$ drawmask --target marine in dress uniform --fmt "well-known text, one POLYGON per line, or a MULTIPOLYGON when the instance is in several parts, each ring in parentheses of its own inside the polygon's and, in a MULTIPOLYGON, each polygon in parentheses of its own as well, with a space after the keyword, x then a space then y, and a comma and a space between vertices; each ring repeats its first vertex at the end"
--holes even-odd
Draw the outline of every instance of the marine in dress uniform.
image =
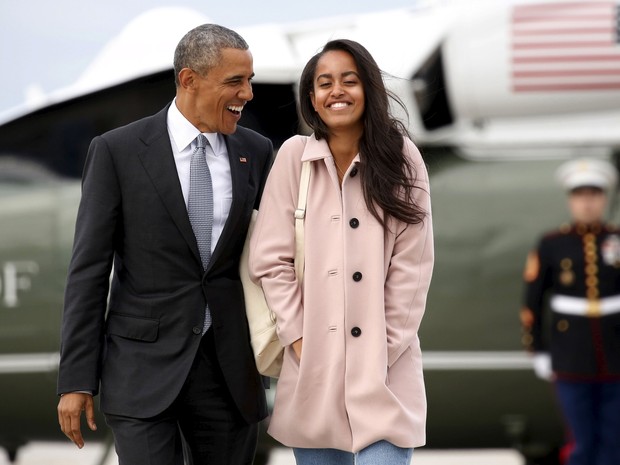
POLYGON ((610 196, 614 194, 617 177, 616 168, 603 160, 583 159, 569 162, 558 168, 558 179, 567 191, 572 222, 544 235, 535 250, 529 253, 524 274, 525 284, 525 304, 520 313, 523 330, 523 343, 534 356, 534 366, 538 376, 554 380, 559 401, 572 436, 572 446, 567 465, 620 465, 620 229, 603 222, 605 207, 610 196))

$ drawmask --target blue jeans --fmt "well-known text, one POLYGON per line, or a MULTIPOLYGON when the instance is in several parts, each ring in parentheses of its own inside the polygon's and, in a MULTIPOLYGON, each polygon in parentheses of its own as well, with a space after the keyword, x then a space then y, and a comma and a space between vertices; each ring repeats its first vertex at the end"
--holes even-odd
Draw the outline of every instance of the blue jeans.
POLYGON ((356 453, 352 453, 334 449, 318 449, 296 448, 293 449, 297 465, 409 465, 413 452, 413 448, 400 448, 386 441, 379 441, 367 447, 356 453))
POLYGON ((573 437, 574 445, 569 457, 567 465, 615 465, 620 464, 620 448, 618 444, 620 440, 620 382, 582 382, 556 381, 557 394, 565 417, 573 437))

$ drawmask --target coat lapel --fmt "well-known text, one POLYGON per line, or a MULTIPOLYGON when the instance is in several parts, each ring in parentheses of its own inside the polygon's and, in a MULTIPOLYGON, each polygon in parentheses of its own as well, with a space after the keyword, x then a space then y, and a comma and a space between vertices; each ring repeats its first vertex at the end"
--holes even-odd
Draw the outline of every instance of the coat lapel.
POLYGON ((144 167, 168 212, 174 222, 193 253, 197 262, 201 264, 200 255, 194 233, 190 223, 178 176, 166 123, 168 107, 153 117, 152 124, 141 138, 145 145, 144 149, 139 153, 139 157, 144 167))

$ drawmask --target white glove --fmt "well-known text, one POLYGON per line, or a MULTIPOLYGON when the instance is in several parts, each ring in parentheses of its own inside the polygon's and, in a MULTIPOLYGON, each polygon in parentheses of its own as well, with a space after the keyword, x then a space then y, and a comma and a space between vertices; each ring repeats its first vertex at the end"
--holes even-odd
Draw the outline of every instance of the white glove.
POLYGON ((550 381, 553 379, 553 374, 551 362, 551 357, 549 353, 545 352, 534 353, 533 360, 533 368, 537 377, 543 380, 550 381))

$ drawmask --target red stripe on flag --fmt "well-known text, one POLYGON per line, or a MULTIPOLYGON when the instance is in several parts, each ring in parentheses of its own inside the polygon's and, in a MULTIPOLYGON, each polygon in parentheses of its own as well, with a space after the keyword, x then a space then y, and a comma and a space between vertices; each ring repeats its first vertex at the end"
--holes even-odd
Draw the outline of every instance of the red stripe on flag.
POLYGON ((568 35, 591 34, 615 34, 616 32, 615 28, 611 27, 592 27, 590 28, 563 28, 541 29, 513 29, 513 35, 516 36, 543 35, 568 35))
POLYGON ((577 84, 579 83, 572 84, 568 83, 566 84, 533 84, 529 85, 527 84, 513 85, 513 92, 530 92, 553 91, 587 91, 598 90, 596 91, 605 90, 620 90, 620 82, 616 82, 614 83, 587 83, 577 84))
POLYGON ((539 14, 537 15, 552 13, 565 13, 570 11, 574 12, 578 12, 582 10, 594 11, 603 9, 603 10, 615 7, 615 3, 610 1, 583 1, 579 2, 571 2, 551 3, 522 5, 516 5, 513 9, 513 15, 516 17, 520 15, 531 14, 539 14))
POLYGON ((588 76, 620 76, 620 69, 572 69, 568 70, 557 70, 535 71, 515 71, 513 74, 514 77, 521 78, 546 77, 565 77, 588 76))
POLYGON ((517 64, 534 63, 551 63, 574 62, 587 62, 600 61, 615 62, 620 61, 620 54, 618 55, 579 55, 563 56, 557 55, 541 56, 513 57, 513 63, 517 64))
POLYGON ((513 50, 531 49, 576 48, 590 48, 607 47, 613 44, 609 39, 608 41, 574 42, 561 42, 519 43, 513 43, 513 50))
POLYGON ((564 14, 557 14, 550 13, 542 15, 535 15, 531 14, 519 16, 513 18, 513 23, 534 22, 557 22, 570 20, 589 21, 605 20, 610 18, 609 14, 572 15, 564 14))

